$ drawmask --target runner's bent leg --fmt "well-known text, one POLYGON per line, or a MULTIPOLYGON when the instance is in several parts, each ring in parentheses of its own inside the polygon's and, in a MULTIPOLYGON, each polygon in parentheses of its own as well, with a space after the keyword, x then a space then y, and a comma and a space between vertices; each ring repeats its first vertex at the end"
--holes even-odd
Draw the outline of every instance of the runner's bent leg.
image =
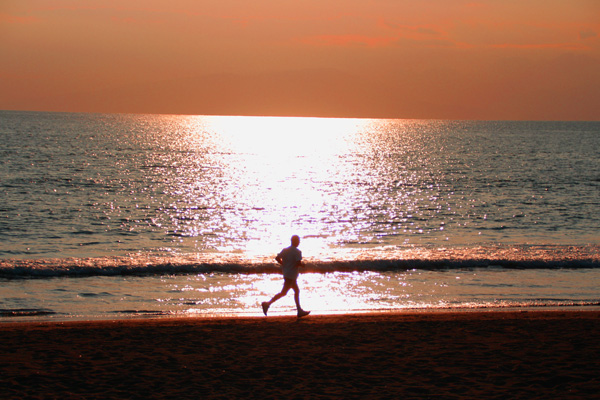
POLYGON ((276 294, 268 303, 269 305, 273 303, 282 297, 284 297, 288 292, 290 288, 294 288, 293 287, 287 279, 286 280, 285 278, 283 287, 280 293, 276 294))

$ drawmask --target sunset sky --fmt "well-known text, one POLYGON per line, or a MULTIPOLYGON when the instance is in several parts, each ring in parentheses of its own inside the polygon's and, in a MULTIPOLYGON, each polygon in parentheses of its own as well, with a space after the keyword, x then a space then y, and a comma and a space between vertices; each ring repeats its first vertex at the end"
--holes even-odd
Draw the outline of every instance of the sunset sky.
POLYGON ((1 0, 0 7, 0 110, 24 110, 191 114, 473 119, 600 120, 600 0, 261 0, 166 0, 1 0))

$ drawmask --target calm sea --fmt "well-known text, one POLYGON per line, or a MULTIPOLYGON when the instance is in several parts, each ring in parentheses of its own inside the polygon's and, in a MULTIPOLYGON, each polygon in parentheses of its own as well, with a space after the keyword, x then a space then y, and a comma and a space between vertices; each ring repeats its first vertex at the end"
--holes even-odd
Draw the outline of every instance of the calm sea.
MULTIPOLYGON (((376 310, 599 306, 600 298, 600 122, 490 122, 464 121, 76 114, 0 111, 0 321, 31 319, 84 319, 158 315, 260 315, 259 304, 278 291, 282 281, 272 257, 288 244, 291 234, 299 234, 307 268, 300 278, 303 306, 315 313, 340 313, 376 310)), ((270 314, 293 314, 293 298, 289 295, 274 305, 270 314)))

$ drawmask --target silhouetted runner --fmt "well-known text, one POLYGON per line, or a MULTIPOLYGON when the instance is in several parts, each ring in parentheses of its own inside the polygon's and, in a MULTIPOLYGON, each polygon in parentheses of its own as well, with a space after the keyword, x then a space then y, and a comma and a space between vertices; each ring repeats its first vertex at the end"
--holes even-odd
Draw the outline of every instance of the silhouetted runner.
POLYGON ((297 314, 298 318, 306 316, 311 312, 301 309, 299 296, 300 290, 297 283, 297 279, 299 274, 299 267, 304 266, 302 262, 302 254, 298 247, 301 239, 295 234, 291 239, 291 246, 283 249, 275 258, 275 259, 282 267, 284 282, 281 292, 275 295, 270 301, 261 303, 264 314, 266 315, 271 304, 287 294, 290 288, 294 290, 294 298, 297 310, 297 314))

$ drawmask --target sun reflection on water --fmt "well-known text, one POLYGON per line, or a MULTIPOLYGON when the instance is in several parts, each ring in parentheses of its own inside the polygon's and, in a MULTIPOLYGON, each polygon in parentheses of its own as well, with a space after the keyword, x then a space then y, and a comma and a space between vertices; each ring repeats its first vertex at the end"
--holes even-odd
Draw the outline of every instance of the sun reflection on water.
POLYGON ((160 123, 164 128, 146 133, 153 141, 140 143, 151 148, 144 162, 140 197, 149 199, 135 212, 139 219, 130 228, 162 246, 147 246, 163 253, 240 256, 251 262, 270 257, 287 244, 292 233, 301 235, 304 255, 326 260, 332 252, 342 253, 357 250, 398 249, 480 243, 508 240, 529 244, 529 235, 540 235, 534 223, 528 223, 521 209, 529 206, 504 195, 505 178, 497 189, 493 185, 502 166, 490 166, 486 151, 469 151, 469 143, 478 132, 467 131, 456 123, 432 121, 261 117, 192 116, 188 117, 165 117, 160 123), (505 229, 509 222, 513 224, 510 237, 505 229), (515 231, 522 232, 522 237, 514 236, 515 231))
POLYGON ((273 254, 288 243, 291 234, 301 235, 304 254, 325 259, 332 250, 406 245, 424 235, 433 235, 443 239, 452 207, 447 206, 454 193, 441 185, 443 170, 431 161, 440 144, 431 142, 429 131, 436 128, 435 121, 415 121, 274 117, 244 117, 202 116, 184 118, 173 121, 172 134, 165 138, 176 153, 165 152, 175 158, 163 160, 166 185, 161 209, 169 220, 165 224, 178 248, 195 250, 202 253, 239 254, 253 260, 273 254))
POLYGON ((343 119, 258 117, 203 117, 198 135, 208 131, 217 144, 218 151, 226 162, 221 165, 220 172, 227 184, 220 188, 222 198, 230 204, 231 212, 227 215, 226 228, 234 230, 241 241, 218 249, 224 251, 241 251, 251 257, 272 253, 288 242, 291 234, 299 234, 303 239, 303 249, 311 253, 322 252, 329 245, 327 225, 332 221, 321 217, 329 214, 325 211, 331 207, 341 207, 339 193, 323 188, 330 182, 332 176, 346 174, 347 164, 342 160, 356 152, 357 136, 370 121, 365 120, 343 119))

